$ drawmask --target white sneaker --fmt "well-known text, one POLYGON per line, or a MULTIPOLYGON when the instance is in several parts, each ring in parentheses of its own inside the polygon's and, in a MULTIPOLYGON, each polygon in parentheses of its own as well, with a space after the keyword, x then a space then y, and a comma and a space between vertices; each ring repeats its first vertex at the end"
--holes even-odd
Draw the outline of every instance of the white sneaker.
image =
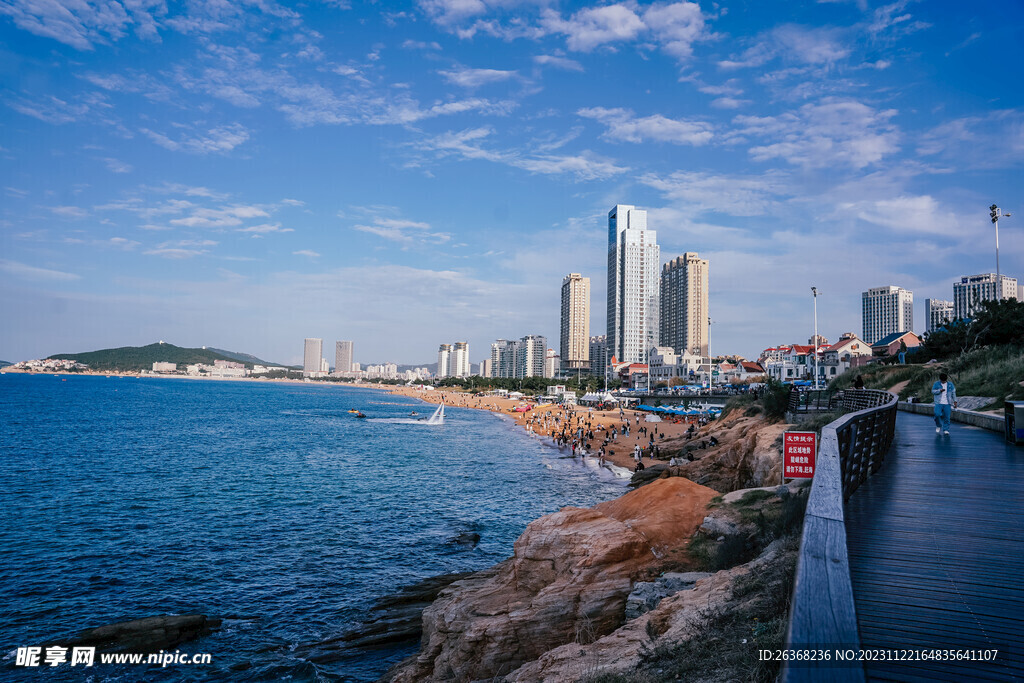
POLYGON ((941 428, 937 426, 935 431, 937 434, 941 433, 941 428))
POLYGON ((949 436, 950 432, 948 431, 944 431, 943 434, 945 436, 949 436))

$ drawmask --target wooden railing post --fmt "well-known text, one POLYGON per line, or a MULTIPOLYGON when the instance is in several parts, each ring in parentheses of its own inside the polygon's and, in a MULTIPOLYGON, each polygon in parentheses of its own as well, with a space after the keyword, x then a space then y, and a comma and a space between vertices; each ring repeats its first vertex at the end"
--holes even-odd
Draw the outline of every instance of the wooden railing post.
MULTIPOLYGON (((858 409, 822 428, 821 441, 805 517, 792 599, 786 646, 788 650, 815 649, 860 649, 852 585, 850 577, 843 504, 880 466, 893 438, 897 397, 887 392, 864 390, 845 392, 842 401, 844 407, 858 409)), ((782 680, 788 683, 819 680, 860 682, 866 680, 862 664, 837 665, 834 660, 802 660, 783 663, 782 680)))

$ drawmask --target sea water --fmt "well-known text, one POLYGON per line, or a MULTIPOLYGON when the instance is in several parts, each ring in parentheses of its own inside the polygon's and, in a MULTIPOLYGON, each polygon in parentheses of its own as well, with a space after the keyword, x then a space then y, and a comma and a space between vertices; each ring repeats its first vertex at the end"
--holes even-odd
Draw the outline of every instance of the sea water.
POLYGON ((443 426, 428 426, 415 419, 433 413, 433 405, 376 390, 317 384, 7 374, 0 376, 0 454, 4 472, 0 507, 0 678, 61 680, 374 680, 391 664, 415 652, 415 647, 374 651, 320 665, 302 659, 302 645, 339 637, 364 617, 374 600, 418 580, 443 573, 482 569, 511 556, 513 542, 531 520, 567 505, 588 506, 623 493, 622 479, 569 457, 493 413, 448 407, 443 426), (44 672, 15 667, 15 649, 75 634, 83 629, 151 615, 197 613, 226 618, 220 631, 178 648, 185 653, 211 653, 212 665, 158 667, 97 664, 89 670, 64 664, 44 672), (474 549, 451 542, 463 531, 481 535, 474 549), (360 409, 368 418, 358 420, 348 409, 360 409))

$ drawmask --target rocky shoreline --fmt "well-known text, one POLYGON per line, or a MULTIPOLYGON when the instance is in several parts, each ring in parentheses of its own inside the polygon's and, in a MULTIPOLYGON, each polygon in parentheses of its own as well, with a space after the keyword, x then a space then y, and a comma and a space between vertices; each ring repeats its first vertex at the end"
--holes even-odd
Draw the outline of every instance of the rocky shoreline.
MULTIPOLYGON (((777 485, 781 456, 776 448, 783 426, 739 413, 715 425, 716 448, 703 448, 680 466, 655 465, 633 481, 637 488, 616 499, 587 508, 568 507, 532 522, 516 542, 512 557, 487 569, 453 579, 422 612, 420 652, 389 669, 381 680, 399 683, 418 681, 646 681, 641 672, 655 650, 665 655, 700 641, 711 614, 741 615, 739 628, 750 630, 735 665, 746 672, 754 645, 780 641, 786 608, 775 597, 768 601, 757 586, 762 577, 775 577, 772 590, 788 599, 787 579, 795 563, 795 536, 806 500, 804 484, 777 485)), ((390 617, 370 621, 346 636, 348 642, 373 644, 390 617)), ((404 620, 395 633, 410 636, 416 629, 404 620)), ((673 455, 688 455, 686 442, 672 449, 673 455)))

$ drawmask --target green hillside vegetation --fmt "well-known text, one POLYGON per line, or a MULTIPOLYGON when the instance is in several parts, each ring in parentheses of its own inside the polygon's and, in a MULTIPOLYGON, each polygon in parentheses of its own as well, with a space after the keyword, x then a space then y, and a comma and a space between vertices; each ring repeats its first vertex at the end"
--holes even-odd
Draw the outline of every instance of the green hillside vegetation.
POLYGON ((957 388, 957 395, 993 397, 993 402, 986 409, 1000 409, 1006 400, 1024 400, 1024 303, 1010 299, 999 302, 985 302, 973 321, 966 323, 955 323, 926 336, 922 348, 907 358, 915 362, 907 365, 880 363, 852 370, 836 378, 828 387, 833 390, 849 389, 857 375, 863 377, 866 388, 886 390, 903 382, 908 382, 899 393, 901 400, 913 399, 923 403, 933 403, 931 388, 941 370, 947 372, 957 388))
MULTIPOLYGON (((172 362, 181 365, 200 363, 212 365, 215 360, 225 360, 234 361, 234 359, 208 349, 178 347, 172 344, 162 343, 155 343, 146 346, 138 347, 124 347, 80 353, 60 354, 51 355, 48 359, 65 359, 74 360, 86 365, 91 369, 107 371, 131 371, 150 370, 154 362, 172 362)), ((252 368, 251 362, 245 365, 252 368)))
POLYGON ((206 347, 206 350, 219 354, 228 359, 247 364, 247 366, 256 365, 285 367, 279 363, 274 363, 263 360, 250 354, 225 350, 212 347, 206 347))

